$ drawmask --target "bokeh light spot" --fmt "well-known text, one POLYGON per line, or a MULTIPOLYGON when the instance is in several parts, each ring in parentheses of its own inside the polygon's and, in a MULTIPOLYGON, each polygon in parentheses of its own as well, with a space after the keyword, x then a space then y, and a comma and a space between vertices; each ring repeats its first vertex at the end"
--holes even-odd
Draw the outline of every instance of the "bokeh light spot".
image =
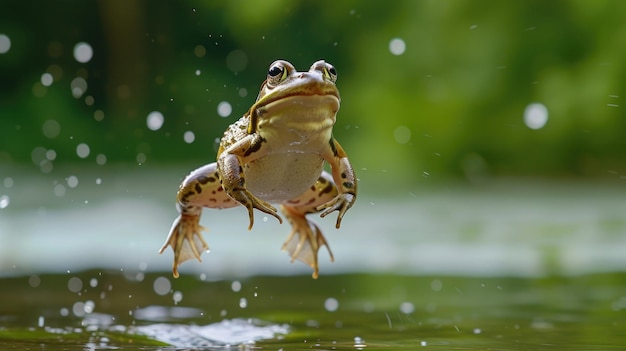
POLYGON ((202 45, 197 45, 194 49, 194 54, 196 57, 201 58, 205 56, 206 54, 206 48, 202 45))
POLYGON ((406 49, 406 45, 403 39, 397 38, 393 38, 389 43, 389 49, 392 54, 398 56, 398 55, 402 55, 405 51, 406 49))
POLYGON ((102 121, 104 118, 104 112, 101 110, 95 110, 93 116, 96 121, 102 121))
POLYGON ((69 290, 72 292, 77 293, 81 291, 83 284, 81 279, 77 277, 74 277, 70 278, 67 285, 69 290))
POLYGON ((58 197, 63 197, 65 194, 66 190, 65 186, 61 184, 56 184, 53 190, 54 194, 58 197))
POLYGON ((6 35, 4 34, 0 34, 0 54, 4 54, 8 52, 10 50, 11 44, 10 38, 6 35))
POLYGON ((163 296, 169 293, 171 289, 171 284, 170 280, 164 277, 159 277, 154 280, 153 286, 153 290, 154 290, 156 294, 163 296))
POLYGON ((3 180, 3 184, 5 188, 12 188, 14 184, 14 181, 12 177, 7 177, 3 180))
POLYGON ((411 132, 409 128, 405 126, 398 126, 394 131, 394 138, 397 143, 401 144, 405 144, 410 141, 411 137, 411 132))
POLYGON ((91 46, 87 43, 83 42, 78 42, 74 47, 73 53, 76 60, 77 61, 81 63, 86 63, 90 61, 93 55, 93 50, 91 46))
POLYGON ((195 134, 191 131, 186 131, 183 136, 184 141, 189 144, 194 142, 195 140, 195 134))
POLYGON ((331 298, 327 298, 324 303, 324 307, 327 311, 332 312, 338 311, 337 310, 339 306, 339 303, 337 299, 330 297, 331 298))
POLYGON ((158 111, 153 111, 148 114, 147 119, 147 127, 151 130, 155 131, 160 129, 162 126, 164 122, 164 117, 162 113, 158 111))
POLYGON ((244 51, 240 50, 234 50, 227 54, 226 60, 226 64, 229 69, 235 73, 243 71, 247 67, 248 59, 247 55, 244 51))
POLYGON ((4 195, 0 196, 0 209, 3 209, 9 206, 10 202, 10 199, 8 195, 4 195))
POLYGON ((72 175, 73 176, 68 177, 66 181, 67 181, 68 186, 71 188, 75 188, 78 184, 78 179, 76 176, 72 175))
POLYGON ((415 309, 413 303, 409 302, 403 302, 400 306, 400 311, 405 314, 409 314, 413 313, 415 309))
POLYGON ((43 123, 42 127, 42 131, 44 135, 48 138, 52 139, 57 137, 60 133, 61 127, 59 123, 55 120, 48 120, 43 123))
POLYGON ((87 88, 87 83, 85 79, 81 77, 76 77, 78 78, 73 79, 70 85, 73 97, 78 99, 79 98, 86 92, 87 88))
POLYGON ((227 117, 232 113, 232 109, 231 104, 225 101, 223 101, 218 104, 217 109, 218 114, 222 117, 227 117))
POLYGON ((76 153, 80 158, 84 158, 88 157, 90 153, 90 149, 88 145, 84 143, 81 143, 77 145, 76 149, 76 153))
POLYGON ((528 127, 535 130, 540 129, 544 127, 548 120, 548 111, 546 106, 540 103, 530 103, 525 109, 523 118, 526 125, 528 127))
POLYGON ((54 79, 53 78, 52 74, 45 72, 47 73, 42 74, 41 78, 40 79, 42 85, 47 87, 51 85, 52 84, 54 79))
POLYGON ((106 164, 107 160, 107 159, 106 155, 102 154, 98 154, 96 157, 96 163, 101 166, 106 164))

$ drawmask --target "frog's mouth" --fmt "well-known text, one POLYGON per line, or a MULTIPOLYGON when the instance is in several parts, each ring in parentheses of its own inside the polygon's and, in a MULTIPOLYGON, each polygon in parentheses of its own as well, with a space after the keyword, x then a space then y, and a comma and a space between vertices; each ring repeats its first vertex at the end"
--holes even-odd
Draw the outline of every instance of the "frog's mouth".
POLYGON ((298 109, 315 110, 324 110, 330 113, 335 114, 338 110, 340 106, 340 101, 337 95, 330 93, 326 94, 313 94, 309 95, 305 94, 296 94, 288 96, 284 96, 277 100, 268 102, 263 105, 258 107, 259 113, 264 114, 269 112, 276 113, 289 113, 289 110, 293 110, 294 114, 298 109))

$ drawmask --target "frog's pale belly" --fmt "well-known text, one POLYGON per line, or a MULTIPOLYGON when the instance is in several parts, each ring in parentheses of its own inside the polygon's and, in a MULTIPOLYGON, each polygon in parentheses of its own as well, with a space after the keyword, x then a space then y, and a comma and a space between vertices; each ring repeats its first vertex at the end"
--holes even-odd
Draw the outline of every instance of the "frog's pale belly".
POLYGON ((284 202, 295 198, 307 191, 316 181, 322 173, 324 161, 320 155, 313 153, 285 152, 287 153, 274 153, 255 160, 249 163, 244 166, 244 171, 246 182, 246 187, 251 193, 264 200, 270 202, 284 202))

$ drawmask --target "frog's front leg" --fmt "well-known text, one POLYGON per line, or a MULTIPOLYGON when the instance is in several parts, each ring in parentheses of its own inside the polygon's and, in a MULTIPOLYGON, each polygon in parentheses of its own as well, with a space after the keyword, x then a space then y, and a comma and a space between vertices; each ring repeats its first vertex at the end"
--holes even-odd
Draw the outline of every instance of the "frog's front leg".
POLYGON ((283 245, 283 249, 288 251, 291 257, 292 262, 297 259, 313 268, 313 278, 318 278, 318 251, 322 246, 326 246, 330 255, 331 262, 335 259, 325 238, 317 225, 306 218, 306 214, 315 213, 319 211, 317 208, 321 205, 327 203, 337 197, 338 193, 337 188, 333 182, 331 175, 324 171, 312 187, 297 198, 284 203, 280 208, 292 226, 292 231, 283 245))
POLYGON ((208 250, 208 246, 202 237, 201 232, 204 228, 199 223, 203 207, 215 208, 219 209, 233 207, 239 205, 228 196, 220 185, 216 162, 199 168, 190 173, 181 184, 177 196, 177 208, 180 214, 174 221, 167 238, 159 253, 163 253, 167 247, 171 246, 174 252, 173 271, 173 277, 179 277, 178 266, 188 260, 195 258, 201 262, 201 252, 208 250))
POLYGON ((321 214, 322 218, 336 210, 339 211, 335 228, 339 228, 343 217, 347 210, 350 209, 356 200, 357 190, 357 180, 353 169, 349 161, 345 152, 338 142, 333 138, 330 139, 330 151, 323 155, 324 159, 330 164, 332 172, 332 177, 337 188, 338 194, 329 201, 317 207, 317 210, 325 210, 321 214))
POLYGON ((254 223, 254 208, 273 216, 282 224, 282 220, 273 206, 257 197, 247 190, 245 183, 245 177, 242 166, 242 159, 246 158, 249 161, 255 158, 249 157, 263 147, 265 140, 257 134, 250 134, 238 141, 219 153, 217 165, 221 178, 222 185, 226 193, 242 205, 247 208, 249 216, 249 225, 248 229, 251 230, 254 223))

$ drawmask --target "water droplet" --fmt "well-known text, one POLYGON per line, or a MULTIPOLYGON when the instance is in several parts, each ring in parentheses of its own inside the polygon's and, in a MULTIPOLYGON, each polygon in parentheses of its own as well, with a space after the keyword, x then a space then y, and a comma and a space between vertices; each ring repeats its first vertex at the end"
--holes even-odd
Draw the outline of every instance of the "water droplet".
POLYGON ((231 288, 233 292, 239 292, 241 290, 242 286, 240 282, 238 281, 233 281, 231 284, 231 288))
POLYGON ((538 103, 530 103, 525 109, 523 117, 525 125, 530 128, 535 130, 540 129, 544 127, 548 120, 548 111, 545 105, 538 103))
POLYGON ((66 179, 67 183, 70 188, 75 188, 78 184, 78 179, 76 176, 72 175, 66 179))
POLYGON ((11 44, 10 38, 6 35, 4 34, 0 34, 0 54, 4 54, 8 52, 10 50, 11 44))
POLYGON ((81 143, 77 145, 76 149, 76 153, 80 158, 84 158, 88 157, 90 153, 90 149, 88 145, 84 143, 81 143))
POLYGON ((217 109, 218 114, 222 117, 227 117, 232 113, 232 109, 231 104, 225 101, 223 101, 218 104, 217 109))
POLYGON ((77 293, 81 291, 82 289, 83 284, 81 279, 77 277, 73 277, 68 280, 68 285, 67 283, 68 289, 72 292, 77 293))
POLYGON ((403 40, 399 38, 393 38, 389 43, 389 49, 392 54, 397 56, 401 55, 405 52, 406 48, 406 44, 405 44, 404 40, 403 40))
POLYGON ((79 302, 74 303, 72 310, 73 314, 77 317, 83 317, 85 314, 85 305, 84 303, 79 301, 79 302))
POLYGON ((40 79, 42 85, 47 87, 51 85, 53 82, 53 78, 52 74, 48 73, 43 73, 40 79))
POLYGON ((338 308, 339 307, 339 303, 337 299, 330 297, 331 298, 327 298, 324 303, 324 307, 327 311, 331 312, 335 312, 338 308))
POLYGON ((91 46, 87 43, 83 42, 78 42, 74 47, 73 53, 76 60, 77 61, 81 63, 86 63, 90 61, 93 55, 93 50, 91 46))
POLYGON ((170 292, 171 288, 171 284, 170 280, 164 277, 160 277, 156 278, 153 284, 153 289, 155 293, 162 296, 165 295, 170 292))
POLYGON ((246 97, 248 93, 246 88, 240 88, 238 91, 240 97, 246 97))
POLYGON ((46 151, 46 159, 49 161, 54 161, 56 159, 57 155, 55 150, 54 150, 51 149, 46 151))
POLYGON ((87 83, 85 79, 81 77, 77 77, 72 80, 70 85, 72 94, 74 98, 80 98, 87 90, 87 83))
POLYGON ((183 293, 179 291, 175 291, 177 292, 174 292, 172 297, 175 304, 177 304, 182 301, 183 297, 183 293))
POLYGON ((194 142, 195 138, 195 134, 191 131, 186 131, 184 134, 183 138, 185 142, 189 144, 194 142))
POLYGON ((85 313, 88 314, 93 312, 95 308, 95 304, 93 301, 89 300, 85 302, 83 308, 85 313))
POLYGON ((8 195, 4 195, 0 196, 0 209, 3 209, 9 206, 10 202, 10 199, 8 195))
POLYGON ((403 302, 400 306, 400 311, 405 314, 410 314, 414 312, 414 306, 412 303, 408 302, 403 302))
POLYGON ((239 307, 243 309, 247 308, 247 299, 243 297, 242 297, 239 302, 239 307))
POLYGON ((196 76, 200 76, 201 72, 201 70, 200 69, 196 69, 195 74, 196 76))
POLYGON ((153 111, 148 114, 146 124, 147 122, 147 127, 151 130, 155 131, 160 129, 162 126, 164 122, 164 117, 162 113, 158 111, 153 111))
POLYGON ((102 154, 98 154, 96 157, 96 163, 101 166, 106 164, 107 160, 107 159, 106 155, 102 154))

